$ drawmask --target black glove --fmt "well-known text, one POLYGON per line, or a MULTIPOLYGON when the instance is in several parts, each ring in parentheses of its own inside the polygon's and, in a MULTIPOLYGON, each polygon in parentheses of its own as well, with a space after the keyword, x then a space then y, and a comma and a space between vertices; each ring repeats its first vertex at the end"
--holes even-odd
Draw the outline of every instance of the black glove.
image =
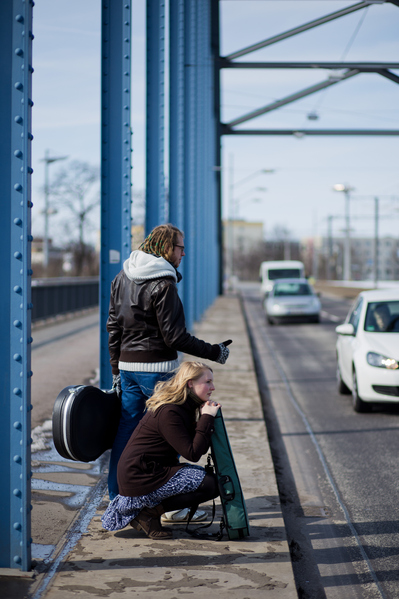
POLYGON ((232 340, 228 340, 219 344, 220 352, 219 356, 216 361, 217 363, 224 364, 227 360, 229 356, 230 350, 226 347, 232 343, 232 340))
POLYGON ((121 380, 120 373, 118 374, 113 374, 112 376, 113 380, 112 389, 115 389, 118 396, 119 398, 121 395, 121 380))

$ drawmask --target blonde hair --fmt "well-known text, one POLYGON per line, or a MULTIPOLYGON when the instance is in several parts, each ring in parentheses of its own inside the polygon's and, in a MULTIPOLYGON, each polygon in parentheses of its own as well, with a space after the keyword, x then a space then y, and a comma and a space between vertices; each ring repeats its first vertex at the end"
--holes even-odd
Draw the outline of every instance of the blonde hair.
POLYGON ((182 363, 175 372, 174 376, 166 381, 158 382, 155 387, 153 395, 146 401, 146 409, 151 412, 155 412, 160 405, 169 404, 182 405, 186 401, 190 391, 187 383, 191 380, 198 380, 206 370, 213 372, 212 368, 201 362, 188 361, 182 363))
POLYGON ((156 255, 154 256, 162 257, 169 261, 170 260, 175 246, 178 241, 179 236, 184 237, 184 233, 172 224, 166 224, 164 225, 160 225, 154 228, 150 234, 148 235, 140 246, 139 249, 146 253, 156 255))

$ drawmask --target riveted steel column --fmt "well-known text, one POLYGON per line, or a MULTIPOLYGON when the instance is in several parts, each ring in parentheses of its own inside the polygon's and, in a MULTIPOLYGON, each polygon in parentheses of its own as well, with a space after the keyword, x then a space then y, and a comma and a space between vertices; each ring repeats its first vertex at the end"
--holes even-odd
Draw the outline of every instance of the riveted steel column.
POLYGON ((31 397, 30 393, 31 357, 31 268, 30 259, 31 231, 30 168, 31 124, 31 74, 32 10, 33 2, 21 0, 3 0, 0 4, 0 129, 2 137, 0 147, 0 196, 2 200, 2 217, 0 223, 0 243, 2 278, 2 317, 0 321, 0 358, 2 366, 0 401, 0 481, 0 567, 18 568, 27 571, 31 566, 31 468, 30 461, 31 397))
POLYGON ((156 226, 168 220, 168 211, 165 201, 164 170, 164 80, 165 60, 164 56, 165 46, 165 0, 147 0, 147 136, 146 159, 146 230, 147 234, 156 226))
POLYGON ((219 0, 210 0, 210 14, 211 26, 210 33, 211 37, 210 44, 210 60, 211 64, 210 71, 212 94, 212 107, 211 105, 213 129, 212 132, 214 138, 215 160, 212 166, 214 173, 213 187, 215 195, 214 199, 216 212, 216 243, 218 251, 218 262, 215 275, 217 276, 215 295, 218 293, 223 293, 223 253, 222 230, 222 202, 221 179, 221 136, 220 113, 220 70, 219 66, 220 46, 220 29, 219 6, 219 0))
POLYGON ((112 381, 108 349, 108 335, 105 329, 105 324, 108 314, 111 281, 122 268, 123 261, 127 259, 131 250, 131 140, 130 117, 131 47, 131 0, 102 0, 102 101, 101 198, 101 250, 100 273, 100 384, 101 388, 109 388, 112 381))
POLYGON ((185 260, 184 296, 185 300, 185 312, 188 329, 192 327, 195 319, 196 309, 196 275, 195 271, 196 265, 197 238, 198 232, 196 218, 197 192, 196 181, 197 170, 196 166, 197 154, 197 132, 196 121, 197 117, 196 58, 196 38, 197 34, 196 11, 196 0, 185 0, 184 22, 185 34, 185 103, 184 118, 185 122, 184 139, 184 167, 185 179, 184 184, 185 212, 184 217, 185 245, 187 249, 185 260))
POLYGON ((207 231, 204 226, 209 213, 207 211, 207 199, 204 192, 207 173, 205 171, 205 158, 204 153, 205 129, 207 125, 205 121, 205 103, 207 92, 205 88, 204 66, 204 38, 205 32, 204 13, 206 1, 195 3, 197 29, 195 43, 195 79, 197 112, 195 125, 196 131, 197 154, 195 163, 196 175, 195 179, 196 189, 195 219, 197 224, 195 243, 195 278, 196 298, 194 316, 195 321, 199 320, 204 310, 204 286, 200 284, 206 268, 212 269, 207 259, 208 252, 207 241, 207 231))
MULTIPOLYGON (((185 199, 184 194, 184 0, 170 0, 170 91, 169 143, 169 221, 180 229, 184 230, 185 199)), ((179 268, 184 280, 185 276, 185 265, 186 259, 184 259, 179 268)), ((184 285, 179 285, 180 295, 184 303, 184 285)))

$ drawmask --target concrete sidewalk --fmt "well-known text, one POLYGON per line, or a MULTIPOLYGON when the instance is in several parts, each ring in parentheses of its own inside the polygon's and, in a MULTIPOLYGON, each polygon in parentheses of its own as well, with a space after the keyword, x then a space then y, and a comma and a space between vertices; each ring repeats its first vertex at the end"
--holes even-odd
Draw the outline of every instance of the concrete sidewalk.
MULTIPOLYGON (((221 542, 194 539, 186 534, 182 525, 173 525, 174 539, 169 541, 153 541, 130 527, 114 533, 103 530, 100 519, 108 502, 106 495, 77 542, 60 562, 56 570, 39 575, 31 591, 33 598, 60 599, 106 597, 111 599, 153 597, 160 591, 163 599, 175 599, 185 593, 197 598, 244 599, 263 597, 297 598, 288 547, 275 478, 247 332, 239 301, 236 297, 220 296, 196 328, 196 335, 210 342, 220 342, 229 338, 233 339, 230 356, 225 366, 213 364, 216 391, 214 395, 223 404, 223 412, 245 498, 251 526, 251 535, 243 540, 229 541, 226 533, 221 542)), ((217 514, 211 530, 218 531, 221 512, 220 503, 217 499, 217 514)), ((211 512, 211 504, 205 508, 211 512)))

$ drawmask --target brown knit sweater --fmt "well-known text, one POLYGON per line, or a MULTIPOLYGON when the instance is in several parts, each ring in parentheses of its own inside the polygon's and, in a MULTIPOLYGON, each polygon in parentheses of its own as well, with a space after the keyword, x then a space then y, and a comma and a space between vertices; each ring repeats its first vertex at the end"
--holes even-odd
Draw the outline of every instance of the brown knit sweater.
POLYGON ((147 412, 133 433, 123 452, 119 461, 117 474, 118 478, 119 494, 125 496, 137 496, 146 495, 164 485, 182 466, 179 462, 179 455, 191 462, 197 462, 209 449, 211 437, 214 430, 214 417, 206 414, 201 416, 199 420, 195 423, 195 404, 190 396, 182 406, 167 404, 160 407, 155 412, 147 412))

